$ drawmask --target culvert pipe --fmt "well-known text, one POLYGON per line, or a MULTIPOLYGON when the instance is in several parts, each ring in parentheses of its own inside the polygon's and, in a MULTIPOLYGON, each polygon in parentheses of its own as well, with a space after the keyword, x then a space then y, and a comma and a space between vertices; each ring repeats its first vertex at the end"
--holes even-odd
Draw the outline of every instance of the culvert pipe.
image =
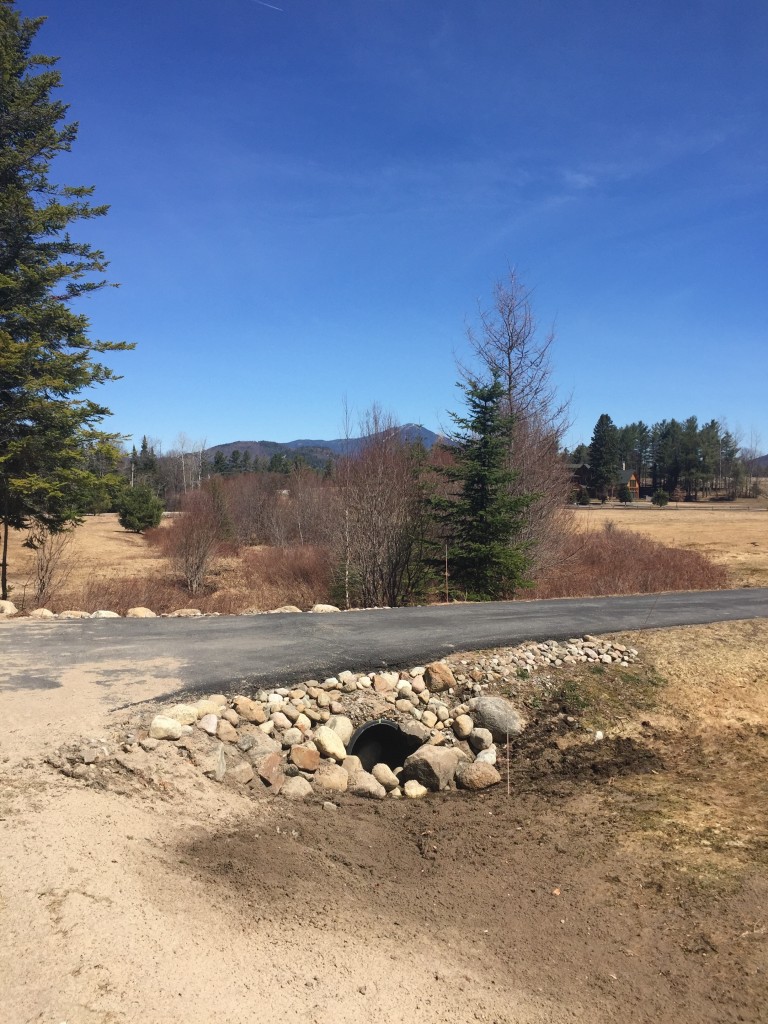
POLYGON ((359 758, 365 771, 370 772, 376 764, 383 763, 394 769, 402 766, 406 758, 423 744, 417 737, 404 733, 397 722, 387 719, 378 719, 364 723, 353 734, 347 746, 348 753, 359 758))

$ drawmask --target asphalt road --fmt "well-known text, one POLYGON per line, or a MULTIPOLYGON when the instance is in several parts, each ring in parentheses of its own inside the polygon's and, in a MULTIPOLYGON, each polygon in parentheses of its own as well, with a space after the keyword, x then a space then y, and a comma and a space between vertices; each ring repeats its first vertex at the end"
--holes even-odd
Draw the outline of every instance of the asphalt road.
POLYGON ((158 659, 176 659, 179 667, 174 674, 183 689, 219 690, 236 683, 253 684, 325 677, 346 668, 372 670, 381 667, 407 667, 457 651, 512 645, 528 640, 561 639, 588 633, 618 632, 732 620, 768 617, 768 588, 585 599, 495 603, 365 611, 335 614, 279 614, 189 619, 119 619, 34 622, 30 620, 0 623, 0 690, 55 687, 62 672, 80 665, 132 661, 139 677, 143 665, 158 659))

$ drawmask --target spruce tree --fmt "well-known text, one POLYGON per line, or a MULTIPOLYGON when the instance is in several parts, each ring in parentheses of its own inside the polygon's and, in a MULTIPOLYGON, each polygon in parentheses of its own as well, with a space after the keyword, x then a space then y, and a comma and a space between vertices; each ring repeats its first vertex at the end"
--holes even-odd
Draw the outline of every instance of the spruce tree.
POLYGON ((55 58, 31 53, 32 42, 44 19, 24 19, 15 9, 14 0, 0 0, 0 519, 2 523, 1 593, 7 599, 7 559, 9 530, 38 524, 53 532, 79 519, 92 475, 88 468, 89 450, 112 439, 95 428, 109 411, 91 399, 87 390, 114 377, 113 372, 93 356, 130 345, 90 340, 88 317, 72 311, 69 304, 106 285, 100 277, 107 265, 103 254, 86 243, 72 239, 67 229, 71 223, 104 215, 107 207, 91 204, 92 188, 59 186, 48 178, 53 157, 69 151, 77 135, 77 123, 63 123, 68 107, 52 95, 61 83, 55 58))
POLYGON ((434 499, 434 508, 448 547, 449 574, 454 589, 472 600, 493 600, 510 598, 526 581, 529 553, 525 545, 516 540, 522 525, 524 513, 536 495, 510 495, 510 485, 516 475, 506 468, 509 452, 512 418, 503 413, 504 390, 496 376, 489 385, 472 380, 459 385, 466 395, 467 412, 465 416, 451 414, 458 429, 451 437, 453 464, 437 469, 448 480, 453 493, 446 497, 434 499))
POLYGON ((590 466, 592 481, 597 497, 604 497, 613 492, 618 480, 619 470, 619 433, 609 415, 602 414, 595 425, 590 446, 590 466))

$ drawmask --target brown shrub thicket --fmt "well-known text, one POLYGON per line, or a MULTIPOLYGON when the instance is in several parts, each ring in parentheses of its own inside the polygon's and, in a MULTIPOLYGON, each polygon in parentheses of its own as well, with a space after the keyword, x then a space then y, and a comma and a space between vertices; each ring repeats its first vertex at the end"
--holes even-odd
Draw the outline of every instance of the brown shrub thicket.
POLYGON ((609 521, 602 530, 589 533, 570 533, 566 539, 560 561, 541 575, 535 585, 524 593, 525 599, 616 595, 724 588, 728 586, 728 574, 725 568, 714 563, 698 552, 667 546, 636 533, 617 528, 609 521))

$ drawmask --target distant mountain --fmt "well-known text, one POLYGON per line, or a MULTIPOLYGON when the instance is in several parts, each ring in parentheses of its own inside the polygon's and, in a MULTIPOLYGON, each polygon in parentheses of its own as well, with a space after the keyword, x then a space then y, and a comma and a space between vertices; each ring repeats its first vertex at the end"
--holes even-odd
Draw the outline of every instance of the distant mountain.
MULTIPOLYGON (((320 467, 325 464, 334 456, 358 451, 367 439, 358 437, 327 440, 317 439, 298 439, 290 442, 258 441, 236 441, 212 446, 205 451, 205 457, 212 461, 217 452, 221 452, 225 457, 229 457, 233 451, 238 450, 242 453, 248 452, 252 460, 268 460, 277 454, 302 455, 309 465, 320 467)), ((421 442, 427 450, 441 440, 441 436, 420 425, 410 423, 397 428, 403 440, 409 443, 421 442)))
POLYGON ((758 457, 755 461, 756 466, 762 469, 768 469, 768 454, 758 457))

